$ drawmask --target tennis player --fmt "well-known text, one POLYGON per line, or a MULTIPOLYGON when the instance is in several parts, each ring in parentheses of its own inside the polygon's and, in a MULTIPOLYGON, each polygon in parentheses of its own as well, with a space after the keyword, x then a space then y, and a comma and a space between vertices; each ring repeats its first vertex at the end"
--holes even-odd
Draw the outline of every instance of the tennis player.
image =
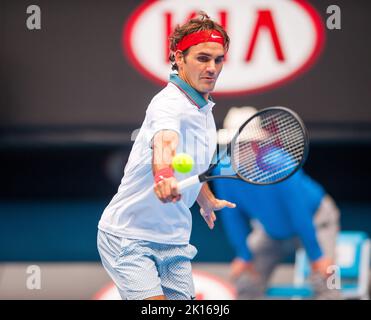
POLYGON ((214 104, 209 95, 213 89, 223 66, 224 58, 229 46, 229 37, 223 28, 202 12, 199 16, 176 28, 170 37, 171 61, 173 70, 168 85, 154 97, 148 107, 144 121, 131 151, 121 184, 115 196, 104 211, 98 226, 98 247, 103 265, 116 284, 123 299, 193 299, 195 295, 190 262, 197 253, 196 248, 189 244, 192 222, 190 208, 197 199, 202 214, 209 227, 213 228, 216 217, 214 211, 226 207, 233 208, 234 204, 224 200, 216 199, 206 184, 193 186, 180 194, 177 188, 178 181, 191 175, 203 172, 209 166, 216 147, 216 130, 212 111, 214 104), (172 159, 177 152, 185 152, 193 157, 195 164, 191 173, 181 176, 171 168, 172 159))
MULTIPOLYGON (((213 182, 214 190, 217 196, 225 197, 237 203, 238 208, 233 210, 226 208, 220 215, 228 238, 235 251, 236 257, 231 264, 231 276, 236 282, 239 299, 262 299, 269 280, 276 267, 289 255, 295 252, 298 247, 303 246, 311 261, 312 272, 311 279, 317 299, 341 299, 339 291, 328 287, 327 280, 333 269, 329 268, 334 264, 336 237, 339 230, 339 211, 334 201, 318 183, 300 170, 287 180, 274 185, 258 186, 236 180, 217 180, 213 182)), ((224 128, 218 132, 218 142, 222 145, 227 144, 244 119, 250 117, 258 111, 252 107, 230 108, 224 122, 224 128)), ((229 165, 225 163, 224 167, 219 167, 214 174, 219 174, 219 170, 229 170, 229 165)))

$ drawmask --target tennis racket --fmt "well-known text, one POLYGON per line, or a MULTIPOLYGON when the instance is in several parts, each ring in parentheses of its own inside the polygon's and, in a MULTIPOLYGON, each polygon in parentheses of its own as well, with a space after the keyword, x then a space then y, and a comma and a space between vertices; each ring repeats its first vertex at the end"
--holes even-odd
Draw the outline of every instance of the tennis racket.
POLYGON ((267 185, 277 183, 288 178, 303 166, 308 154, 309 146, 308 134, 303 122, 297 114, 288 108, 280 107, 270 107, 261 110, 244 122, 225 149, 224 153, 218 154, 216 158, 206 171, 201 174, 192 176, 178 183, 178 188, 179 192, 195 184, 209 181, 215 179, 225 178, 240 179, 249 183, 260 185, 267 185), (229 157, 234 174, 230 175, 212 175, 212 171, 217 167, 221 160, 226 157, 229 157))

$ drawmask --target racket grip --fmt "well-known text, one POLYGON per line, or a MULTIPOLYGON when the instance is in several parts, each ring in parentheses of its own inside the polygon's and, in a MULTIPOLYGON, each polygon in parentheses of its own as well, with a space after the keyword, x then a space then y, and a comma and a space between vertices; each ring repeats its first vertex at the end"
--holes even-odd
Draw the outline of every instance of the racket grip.
POLYGON ((181 192, 185 189, 189 187, 198 183, 200 183, 199 177, 197 174, 179 182, 178 184, 178 188, 179 192, 181 192))

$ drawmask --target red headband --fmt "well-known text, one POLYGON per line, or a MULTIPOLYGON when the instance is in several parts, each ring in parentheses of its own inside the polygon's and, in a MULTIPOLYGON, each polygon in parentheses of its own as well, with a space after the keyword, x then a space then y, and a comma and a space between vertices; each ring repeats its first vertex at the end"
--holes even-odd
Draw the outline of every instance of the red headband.
POLYGON ((176 47, 176 50, 184 51, 190 47, 197 44, 205 42, 215 42, 219 43, 224 46, 224 39, 222 35, 219 31, 215 30, 204 30, 198 32, 192 33, 185 36, 180 40, 176 47))

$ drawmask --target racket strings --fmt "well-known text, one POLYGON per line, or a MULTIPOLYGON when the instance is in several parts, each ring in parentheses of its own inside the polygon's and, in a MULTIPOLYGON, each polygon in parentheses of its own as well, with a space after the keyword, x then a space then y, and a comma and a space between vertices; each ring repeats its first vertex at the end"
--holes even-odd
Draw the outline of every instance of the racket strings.
MULTIPOLYGON (((286 140, 282 140, 286 143, 285 149, 291 153, 289 154, 295 154, 295 150, 299 149, 299 153, 304 149, 304 145, 302 142, 303 138, 303 134, 301 129, 297 130, 293 130, 290 137, 285 134, 281 135, 286 140), (289 137, 291 139, 289 145, 287 142, 289 137)), ((239 148, 240 148, 239 152, 240 156, 239 158, 244 162, 246 157, 248 159, 250 155, 248 151, 251 150, 243 150, 251 146, 245 142, 240 142, 239 148)), ((267 146, 273 145, 277 138, 277 134, 272 136, 266 139, 259 141, 259 148, 261 149, 267 146)), ((274 152, 272 152, 272 155, 278 153, 277 150, 274 152)), ((254 162, 254 158, 251 158, 251 162, 254 162)), ((300 154, 297 155, 300 156, 300 154)))
MULTIPOLYGON (((239 168, 239 173, 249 178, 250 180, 262 182, 274 178, 279 178, 283 177, 291 172, 290 168, 295 169, 300 162, 289 160, 284 163, 285 164, 281 163, 279 168, 276 167, 275 170, 272 170, 272 167, 267 169, 260 169, 256 170, 256 160, 248 162, 244 166, 239 168), (281 173, 286 173, 282 176, 281 173)), ((270 154, 264 160, 272 163, 282 156, 278 152, 276 155, 270 154)), ((302 151, 297 153, 298 155, 302 154, 302 151)))
MULTIPOLYGON (((271 163, 278 160, 282 157, 282 153, 281 151, 276 149, 275 151, 266 154, 265 157, 266 160, 271 163)), ((240 162, 243 163, 243 167, 253 167, 257 160, 251 157, 246 156, 242 158, 239 158, 240 162)), ((294 156, 294 159, 300 158, 300 157, 303 153, 303 148, 296 150, 291 150, 290 154, 294 156)), ((243 152, 246 153, 246 152, 247 151, 243 152)))
POLYGON ((305 140, 304 131, 298 120, 289 112, 279 109, 272 109, 261 114, 248 122, 239 133, 232 148, 232 157, 235 169, 241 177, 247 180, 258 183, 268 183, 280 180, 291 174, 301 164, 304 154, 306 141, 305 140))
POLYGON ((298 138, 302 138, 303 135, 301 127, 295 119, 296 126, 291 128, 290 127, 292 124, 292 118, 288 119, 282 119, 282 117, 278 118, 274 118, 270 116, 265 119, 263 119, 261 127, 256 127, 256 125, 252 126, 245 126, 244 131, 251 130, 255 131, 253 135, 257 137, 257 140, 261 140, 261 146, 273 144, 271 143, 277 140, 278 136, 280 136, 284 139, 278 139, 287 143, 289 139, 294 139, 296 133, 298 138), (273 120, 274 121, 279 124, 279 127, 286 127, 287 130, 283 130, 278 133, 280 134, 272 134, 266 138, 266 136, 269 131, 269 126, 273 120), (263 128, 265 124, 268 128, 268 130, 263 128), (291 133, 288 137, 288 130, 291 133), (261 138, 265 137, 265 140, 261 138))
MULTIPOLYGON (((299 133, 301 134, 297 134, 294 138, 293 136, 292 141, 296 143, 295 144, 287 145, 285 149, 291 153, 289 154, 295 155, 299 158, 304 148, 304 146, 301 142, 302 136, 302 132, 299 133)), ((249 161, 253 163, 255 158, 251 158, 249 154, 250 150, 243 150, 250 147, 250 146, 245 143, 240 143, 239 148, 240 148, 239 155, 239 159, 243 161, 241 162, 249 161)), ((259 148, 264 148, 264 147, 272 145, 272 141, 268 141, 260 144, 259 148)), ((270 153, 269 155, 273 156, 273 155, 280 153, 279 150, 274 150, 276 151, 270 153)))

